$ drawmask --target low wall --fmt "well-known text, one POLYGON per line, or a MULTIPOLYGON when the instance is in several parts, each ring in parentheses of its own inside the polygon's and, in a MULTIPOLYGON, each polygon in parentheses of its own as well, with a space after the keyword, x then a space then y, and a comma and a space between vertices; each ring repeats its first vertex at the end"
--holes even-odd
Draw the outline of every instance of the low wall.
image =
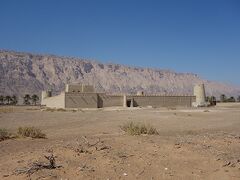
POLYGON ((123 106, 123 96, 119 95, 118 97, 118 95, 114 96, 115 95, 98 94, 99 100, 98 106, 99 108, 104 107, 120 106, 123 106))
POLYGON ((46 105, 47 107, 54 108, 65 108, 65 93, 62 93, 59 95, 51 97, 47 97, 43 99, 42 100, 41 105, 46 105))
POLYGON ((162 107, 174 107, 179 106, 186 107, 190 107, 192 106, 192 102, 195 102, 196 98, 195 96, 127 96, 127 100, 132 99, 133 97, 134 101, 134 106, 140 106, 144 107, 145 106, 162 107))
POLYGON ((119 106, 123 106, 123 96, 117 96, 107 95, 103 93, 73 93, 67 92, 69 93, 65 93, 65 104, 66 108, 99 108, 106 107, 119 106))
POLYGON ((65 93, 65 104, 66 108, 98 108, 98 95, 95 93, 65 93))

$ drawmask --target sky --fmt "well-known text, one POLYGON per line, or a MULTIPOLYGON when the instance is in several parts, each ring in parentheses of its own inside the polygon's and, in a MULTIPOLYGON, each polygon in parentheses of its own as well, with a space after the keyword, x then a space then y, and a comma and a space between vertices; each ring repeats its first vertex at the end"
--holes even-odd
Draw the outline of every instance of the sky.
POLYGON ((173 70, 179 72, 186 72, 195 73, 205 79, 226 82, 231 84, 240 85, 240 0, 234 0, 118 0, 24 0, 0 0, 0 49, 66 56, 87 58, 105 63, 114 63, 140 67, 148 67, 173 70))

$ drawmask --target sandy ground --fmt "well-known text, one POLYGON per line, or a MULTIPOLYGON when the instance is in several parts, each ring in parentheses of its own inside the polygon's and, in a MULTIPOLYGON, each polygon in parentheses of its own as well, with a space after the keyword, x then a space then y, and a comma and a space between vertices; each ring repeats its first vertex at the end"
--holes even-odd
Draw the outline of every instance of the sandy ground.
POLYGON ((19 126, 33 126, 41 128, 47 136, 47 139, 42 139, 20 138, 7 140, 0 142, 0 179, 96 179, 103 179, 107 180, 122 179, 147 179, 151 180, 166 179, 178 179, 182 180, 195 179, 222 179, 231 180, 240 179, 240 104, 235 103, 233 104, 220 104, 216 107, 205 109, 183 109, 179 108, 175 109, 135 108, 131 109, 113 108, 94 110, 85 110, 61 112, 42 111, 37 107, 0 107, 0 128, 6 128, 15 133, 19 126), (128 121, 141 122, 152 125, 159 131, 159 135, 151 135, 131 136, 124 133, 119 127, 128 121), (18 170, 30 167, 35 161, 48 163, 44 156, 52 153, 56 156, 56 164, 63 166, 55 169, 46 169, 40 170, 30 175, 24 174, 17 174, 18 170), (86 138, 90 145, 86 146, 86 138))

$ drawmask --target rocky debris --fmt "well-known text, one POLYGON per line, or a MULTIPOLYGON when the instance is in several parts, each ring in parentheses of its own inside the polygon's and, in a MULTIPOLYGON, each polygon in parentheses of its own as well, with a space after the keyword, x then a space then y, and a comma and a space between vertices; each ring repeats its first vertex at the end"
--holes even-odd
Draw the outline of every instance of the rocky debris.
MULTIPOLYGON (((195 152, 196 151, 200 153, 211 153, 216 159, 216 161, 223 163, 222 168, 227 167, 236 168, 240 167, 240 153, 237 153, 233 156, 228 153, 230 145, 233 144, 237 144, 240 142, 239 139, 239 135, 237 134, 224 132, 206 133, 202 132, 195 135, 187 135, 179 137, 174 145, 174 148, 178 149, 182 147, 183 146, 189 148, 193 148, 195 152)), ((236 149, 230 149, 237 152, 239 151, 235 148, 236 149)))

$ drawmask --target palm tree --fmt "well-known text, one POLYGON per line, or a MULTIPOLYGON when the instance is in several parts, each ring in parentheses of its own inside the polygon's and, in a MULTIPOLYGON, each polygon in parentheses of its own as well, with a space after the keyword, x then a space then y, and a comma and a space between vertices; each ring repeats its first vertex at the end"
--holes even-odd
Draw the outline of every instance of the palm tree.
POLYGON ((226 100, 226 95, 224 94, 223 93, 220 97, 220 101, 223 102, 227 101, 226 100))
POLYGON ((235 102, 236 101, 234 97, 233 96, 229 98, 228 101, 229 102, 235 102))
POLYGON ((240 102, 240 96, 238 96, 237 99, 238 102, 240 102))
POLYGON ((25 94, 24 98, 22 99, 24 99, 24 103, 25 105, 29 105, 30 103, 31 98, 29 94, 25 94))
POLYGON ((210 97, 211 101, 216 101, 216 97, 214 96, 212 96, 210 97))
POLYGON ((31 101, 32 99, 32 104, 36 105, 39 99, 39 98, 35 93, 33 96, 32 94, 31 101))
POLYGON ((8 105, 9 105, 12 100, 11 96, 6 96, 5 99, 6 100, 8 105))
POLYGON ((206 98, 207 103, 208 102, 210 102, 210 97, 208 95, 206 98))
POLYGON ((14 95, 12 97, 12 104, 15 105, 18 103, 17 97, 14 95))
POLYGON ((211 106, 215 106, 216 104, 216 97, 212 96, 210 97, 208 97, 208 102, 209 102, 211 106))
POLYGON ((5 100, 4 96, 1 95, 0 98, 0 105, 3 105, 4 103, 4 98, 5 100))

